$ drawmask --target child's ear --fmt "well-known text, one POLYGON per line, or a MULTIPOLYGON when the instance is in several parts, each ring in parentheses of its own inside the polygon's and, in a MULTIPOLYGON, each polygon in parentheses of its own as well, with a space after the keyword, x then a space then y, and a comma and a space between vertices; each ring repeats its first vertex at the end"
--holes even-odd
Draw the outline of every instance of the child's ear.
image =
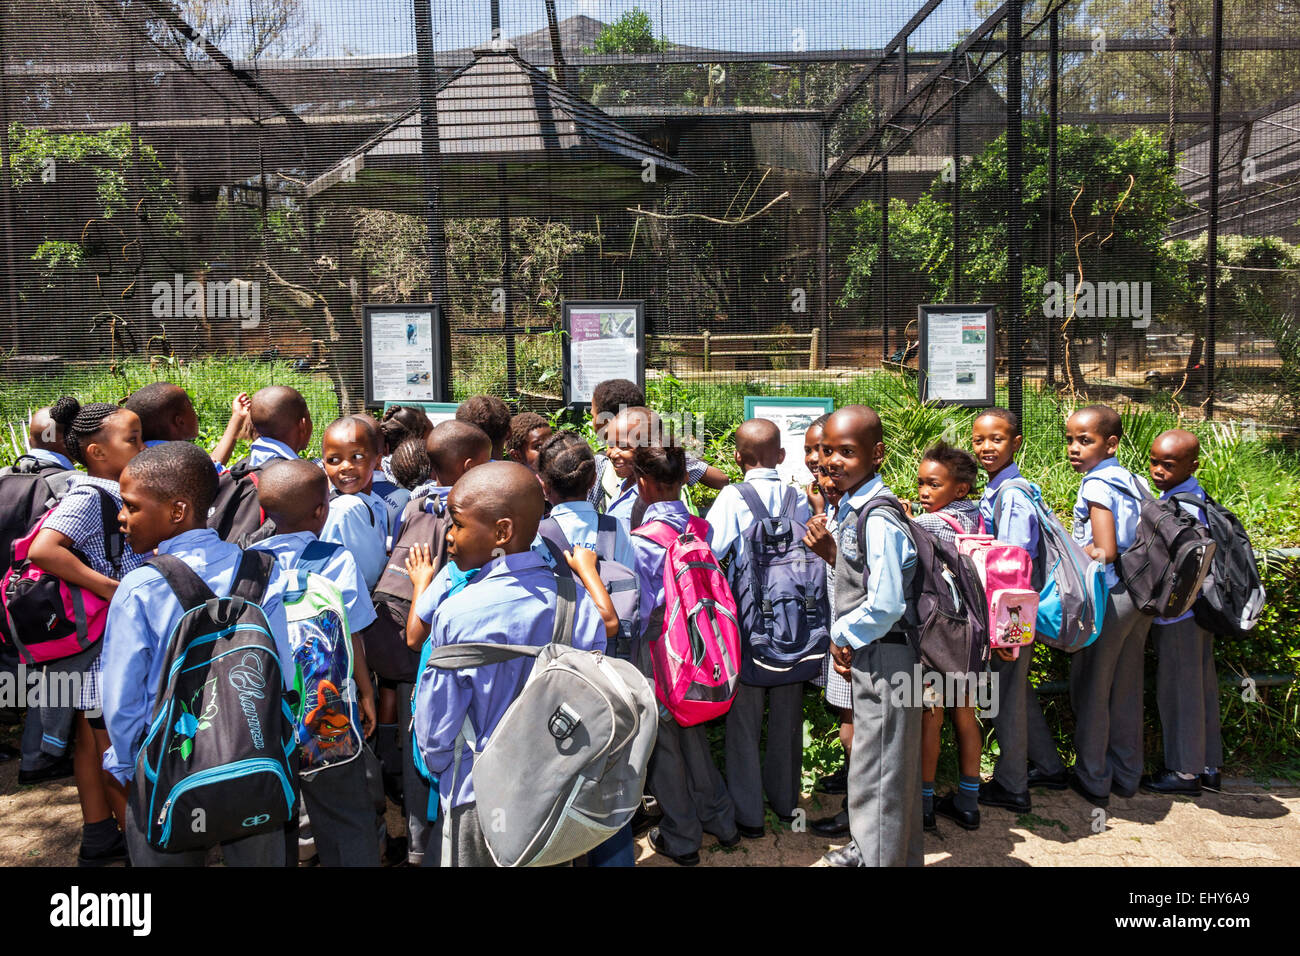
POLYGON ((783 448, 781 448, 778 455, 777 462, 779 464, 784 463, 786 456, 786 450, 783 448))
POLYGON ((514 535, 515 529, 514 522, 512 518, 507 517, 498 519, 495 523, 494 545, 500 546, 509 542, 514 535))
POLYGON ((1013 455, 1017 454, 1020 450, 1023 443, 1023 435, 1017 435, 1012 440, 1012 445, 1013 455))
POLYGON ((872 450, 872 458, 875 468, 879 469, 886 455, 886 450, 883 442, 877 442, 872 450))
POLYGON ((738 468, 743 468, 743 461, 739 449, 736 449, 733 454, 733 458, 735 463, 738 468))
POLYGON ((174 499, 171 503, 169 518, 170 524, 177 525, 184 523, 193 509, 191 503, 183 499, 174 499))

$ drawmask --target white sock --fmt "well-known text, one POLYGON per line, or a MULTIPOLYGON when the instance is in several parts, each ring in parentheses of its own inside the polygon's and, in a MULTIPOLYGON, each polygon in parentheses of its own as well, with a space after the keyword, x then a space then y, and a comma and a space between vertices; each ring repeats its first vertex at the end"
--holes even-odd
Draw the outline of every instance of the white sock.
POLYGON ((1192 774, 1180 772, 1176 772, 1179 779, 1184 780, 1191 780, 1196 779, 1197 775, 1196 774, 1192 774))

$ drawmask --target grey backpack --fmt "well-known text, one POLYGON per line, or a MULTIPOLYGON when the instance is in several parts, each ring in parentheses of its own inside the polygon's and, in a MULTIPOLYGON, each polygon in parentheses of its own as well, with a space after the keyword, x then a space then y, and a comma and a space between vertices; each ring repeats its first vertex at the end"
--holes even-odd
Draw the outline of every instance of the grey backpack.
MULTIPOLYGON (((598 515, 596 551, 598 558, 597 571, 609 594, 620 624, 618 637, 611 640, 608 653, 615 657, 635 663, 639 644, 640 611, 639 602, 640 591, 639 580, 634 570, 613 559, 617 539, 616 518, 608 515, 598 515)), ((540 523, 538 533, 551 554, 557 570, 569 567, 562 553, 574 549, 558 522, 549 516, 540 523)))
MULTIPOLYGON (((653 687, 631 663, 571 647, 576 593, 573 578, 557 574, 558 593, 552 643, 541 647, 484 643, 463 643, 440 646, 430 653, 428 665, 448 669, 485 666, 522 656, 537 657, 524 685, 473 762, 473 778, 479 819, 492 857, 498 866, 550 866, 568 862, 599 846, 631 820, 641 801, 649 758, 657 736, 657 710, 653 687)), ((465 747, 472 748, 477 735, 467 716, 454 750, 452 773, 456 779, 465 747)), ((444 859, 450 859, 450 826, 444 826, 444 859)))

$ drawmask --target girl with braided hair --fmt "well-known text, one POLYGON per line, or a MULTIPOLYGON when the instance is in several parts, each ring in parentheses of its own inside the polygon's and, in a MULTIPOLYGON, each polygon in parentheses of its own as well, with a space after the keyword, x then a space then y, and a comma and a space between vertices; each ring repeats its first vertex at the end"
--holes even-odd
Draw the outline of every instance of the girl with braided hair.
MULTIPOLYGON (((119 533, 116 517, 123 507, 117 480, 128 462, 143 449, 141 421, 135 412, 107 403, 80 404, 74 397, 63 397, 51 407, 50 416, 64 431, 68 454, 86 469, 47 519, 31 545, 29 558, 45 571, 109 601, 123 576, 143 564, 147 554, 136 554, 119 533), (106 506, 113 512, 111 524, 104 519, 106 506)), ((103 640, 81 655, 60 663, 72 670, 83 669, 79 700, 72 702, 77 712, 73 764, 84 823, 78 864, 94 867, 127 858, 123 829, 126 809, 125 792, 102 768, 102 759, 110 741, 102 718, 99 653, 103 640)))

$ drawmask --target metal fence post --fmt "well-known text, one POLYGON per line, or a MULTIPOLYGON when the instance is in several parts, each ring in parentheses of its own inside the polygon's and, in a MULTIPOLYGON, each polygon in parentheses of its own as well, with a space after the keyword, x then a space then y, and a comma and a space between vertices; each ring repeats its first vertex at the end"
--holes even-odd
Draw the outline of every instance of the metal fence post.
POLYGON ((1219 204, 1219 174, 1223 31, 1223 0, 1213 0, 1213 40, 1211 94, 1211 122, 1209 174, 1209 204, 1207 238, 1205 348, 1204 355, 1206 390, 1205 417, 1212 420, 1214 412, 1217 318, 1217 243, 1219 204))
MULTIPOLYGON (((1059 75, 1059 13, 1054 11, 1049 22, 1049 88, 1047 241, 1046 260, 1048 281, 1059 281, 1056 274, 1057 264, 1057 195, 1059 171, 1058 165, 1059 75)), ((1059 328, 1056 317, 1046 316, 1047 330, 1047 355, 1046 382, 1049 387, 1055 386, 1059 328)))
POLYGON ((1022 63, 1021 58, 1022 0, 1013 0, 1009 4, 1006 24, 1007 38, 1007 114, 1008 234, 1007 305, 1008 321, 1008 408, 1023 420, 1023 322, 1024 316, 1022 247, 1024 223, 1024 212, 1022 202, 1022 63))
POLYGON ((881 278, 881 295, 884 356, 887 360, 890 355, 890 305, 889 296, 890 256, 889 235, 890 231, 889 216, 889 158, 887 153, 882 157, 881 172, 881 240, 880 246, 881 278))

